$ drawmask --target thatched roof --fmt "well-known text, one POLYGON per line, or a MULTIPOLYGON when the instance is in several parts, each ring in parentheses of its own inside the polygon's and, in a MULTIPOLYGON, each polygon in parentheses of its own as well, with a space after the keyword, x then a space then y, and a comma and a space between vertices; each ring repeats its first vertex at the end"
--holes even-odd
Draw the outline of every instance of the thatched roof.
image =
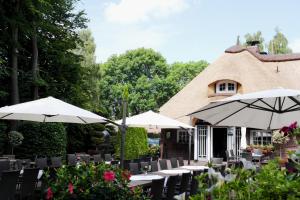
POLYGON ((210 101, 226 97, 226 95, 209 95, 209 85, 219 80, 232 80, 238 82, 241 86, 241 90, 238 92, 245 93, 281 87, 300 90, 300 54, 278 55, 261 55, 254 47, 247 48, 236 46, 230 48, 214 62, 211 64, 165 104, 160 109, 160 113, 188 124, 190 120, 186 115, 208 104, 210 101))

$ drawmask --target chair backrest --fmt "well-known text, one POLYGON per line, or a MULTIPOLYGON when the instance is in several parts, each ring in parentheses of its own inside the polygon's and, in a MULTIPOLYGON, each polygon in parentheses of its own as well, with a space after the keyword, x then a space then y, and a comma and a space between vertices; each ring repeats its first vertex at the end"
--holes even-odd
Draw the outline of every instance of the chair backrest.
POLYGON ((173 168, 177 168, 178 167, 177 158, 171 158, 170 160, 171 164, 172 169, 173 168))
POLYGON ((67 154, 67 164, 70 166, 75 166, 77 163, 77 156, 74 154, 67 154))
POLYGON ((62 165, 62 158, 60 157, 51 157, 51 165, 52 163, 51 167, 55 167, 55 168, 63 166, 62 165))
POLYGON ((40 169, 43 169, 48 167, 47 160, 47 158, 37 158, 35 162, 36 163, 36 167, 40 169))
POLYGON ((227 161, 231 160, 232 158, 230 155, 229 151, 227 149, 225 152, 227 161))
POLYGON ((181 194, 187 191, 188 186, 190 181, 191 175, 191 173, 183 173, 181 178, 180 189, 179 188, 180 194, 181 194))
POLYGON ((160 200, 162 199, 162 195, 164 186, 165 178, 160 179, 152 180, 151 189, 151 195, 153 200, 160 200))
POLYGON ((103 161, 102 156, 101 158, 101 154, 95 154, 97 155, 93 155, 94 163, 98 164, 99 163, 103 161))
POLYGON ((131 174, 135 175, 139 174, 139 170, 138 163, 129 163, 129 169, 131 173, 131 174))
POLYGON ((147 162, 141 162, 140 165, 141 171, 144 171, 147 165, 148 169, 149 167, 149 163, 147 162))
POLYGON ((112 159, 111 154, 106 154, 104 155, 105 161, 111 161, 112 159))
POLYGON ((233 149, 230 149, 230 156, 234 158, 235 156, 233 149))
POLYGON ((22 176, 20 180, 20 191, 21 199, 22 199, 26 198, 31 199, 27 197, 32 197, 34 194, 36 188, 38 173, 39 173, 39 169, 37 168, 30 168, 28 169, 24 169, 23 175, 22 176))
POLYGON ((158 171, 158 165, 157 161, 151 161, 150 163, 151 167, 151 171, 154 172, 158 171))
POLYGON ((5 199, 6 200, 10 199, 14 199, 14 198, 16 191, 16 187, 18 179, 20 175, 20 171, 18 170, 14 171, 3 171, 1 176, 0 185, 0 195, 1 199, 5 199))
POLYGON ((82 155, 81 158, 82 161, 88 164, 90 161, 90 155, 86 154, 87 155, 82 155))
POLYGON ((192 179, 191 181, 190 192, 190 196, 197 194, 198 186, 199 185, 198 182, 197 178, 195 178, 201 174, 201 171, 193 171, 192 179))
POLYGON ((184 166, 184 162, 183 157, 178 157, 178 160, 179 166, 184 166))
POLYGON ((167 170, 168 169, 167 164, 167 160, 163 159, 161 159, 160 161, 159 159, 160 169, 163 170, 167 170))
POLYGON ((165 199, 173 199, 175 193, 176 185, 179 179, 179 175, 175 175, 177 176, 170 176, 168 179, 166 187, 167 187, 167 192, 166 196, 167 198, 165 199))
POLYGON ((125 170, 129 170, 129 163, 131 163, 131 160, 124 160, 123 166, 124 165, 123 167, 125 170))
POLYGON ((10 168, 10 161, 8 160, 0 160, 0 177, 3 170, 4 171, 11 169, 10 168))

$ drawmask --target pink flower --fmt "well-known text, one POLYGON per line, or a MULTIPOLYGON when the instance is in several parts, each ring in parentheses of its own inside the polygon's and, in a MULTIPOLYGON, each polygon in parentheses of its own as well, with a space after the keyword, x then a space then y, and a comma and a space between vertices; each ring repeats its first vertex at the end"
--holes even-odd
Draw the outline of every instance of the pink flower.
POLYGON ((289 126, 289 127, 291 130, 292 131, 297 128, 297 121, 296 121, 289 126))
POLYGON ((115 173, 112 171, 105 171, 103 175, 103 177, 106 182, 110 182, 114 181, 115 177, 115 173))
POLYGON ((51 189, 51 188, 50 186, 47 190, 46 199, 48 200, 53 199, 53 193, 51 189))
POLYGON ((74 191, 74 187, 72 183, 70 182, 68 186, 68 190, 70 194, 73 194, 74 191))
POLYGON ((290 130, 289 127, 285 126, 281 128, 280 131, 281 132, 285 133, 284 134, 284 136, 286 136, 290 130))

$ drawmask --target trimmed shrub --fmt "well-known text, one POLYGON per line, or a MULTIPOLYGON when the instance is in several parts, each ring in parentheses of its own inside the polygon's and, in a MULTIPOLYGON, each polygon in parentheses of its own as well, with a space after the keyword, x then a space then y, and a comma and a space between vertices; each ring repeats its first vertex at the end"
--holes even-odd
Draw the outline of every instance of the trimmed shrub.
MULTIPOLYGON (((126 129, 125 140, 125 159, 129 160, 137 158, 148 153, 147 133, 147 131, 143 128, 136 128, 130 127, 126 129)), ((115 148, 117 156, 120 156, 121 135, 121 134, 122 133, 118 132, 115 143, 115 148)))
POLYGON ((36 156, 45 156, 49 157, 54 156, 64 156, 66 153, 66 143, 67 145, 66 132, 64 126, 60 123, 37 123, 31 122, 29 123, 25 123, 20 126, 18 131, 22 133, 24 137, 23 143, 15 149, 15 153, 18 157, 23 158, 33 158, 36 156))

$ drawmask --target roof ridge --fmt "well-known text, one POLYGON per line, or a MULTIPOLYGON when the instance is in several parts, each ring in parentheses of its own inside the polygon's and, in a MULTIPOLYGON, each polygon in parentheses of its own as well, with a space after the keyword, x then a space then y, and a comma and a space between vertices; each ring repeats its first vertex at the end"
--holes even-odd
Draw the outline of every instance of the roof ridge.
POLYGON ((256 47, 246 47, 239 45, 234 45, 225 50, 225 53, 239 53, 244 51, 248 51, 250 53, 259 60, 263 62, 282 62, 291 61, 300 60, 300 53, 282 54, 270 54, 264 55, 266 54, 260 54, 258 48, 256 47))

